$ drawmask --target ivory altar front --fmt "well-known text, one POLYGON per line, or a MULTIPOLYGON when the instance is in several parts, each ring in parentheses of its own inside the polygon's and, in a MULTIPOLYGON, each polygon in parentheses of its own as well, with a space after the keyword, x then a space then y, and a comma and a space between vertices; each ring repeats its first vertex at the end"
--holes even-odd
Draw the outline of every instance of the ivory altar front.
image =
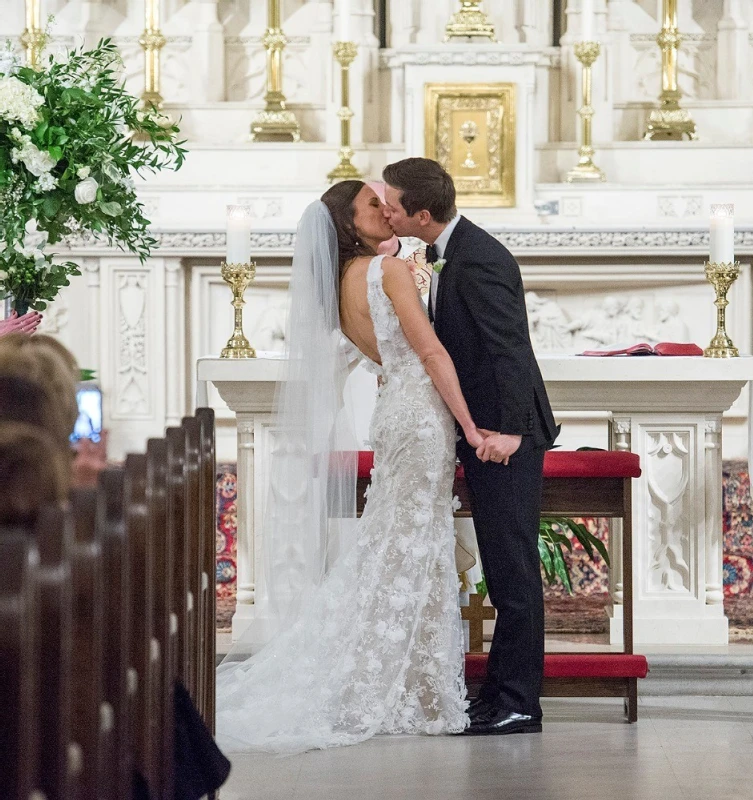
MULTIPOLYGON (((575 356, 539 356, 539 361, 555 413, 562 412, 567 427, 567 412, 606 411, 612 449, 630 451, 640 455, 643 475, 633 483, 634 569, 635 643, 691 646, 727 645, 728 626, 723 607, 722 566, 722 416, 753 377, 753 357, 725 360, 662 357, 586 358, 575 356)), ((284 365, 280 358, 261 357, 254 360, 232 361, 211 357, 198 359, 198 403, 206 402, 206 384, 211 381, 237 417, 238 475, 238 602, 233 622, 234 639, 255 619, 263 599, 263 508, 267 484, 266 458, 274 435, 274 393, 284 365)), ((611 637, 613 645, 621 641, 622 591, 621 528, 613 521, 610 545, 611 637)))

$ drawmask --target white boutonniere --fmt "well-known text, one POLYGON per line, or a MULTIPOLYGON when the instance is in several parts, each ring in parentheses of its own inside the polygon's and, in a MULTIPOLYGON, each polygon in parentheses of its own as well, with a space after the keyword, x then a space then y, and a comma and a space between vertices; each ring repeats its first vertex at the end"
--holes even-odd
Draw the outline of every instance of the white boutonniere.
POLYGON ((440 274, 446 263, 446 259, 441 258, 434 262, 432 266, 434 273, 440 274))

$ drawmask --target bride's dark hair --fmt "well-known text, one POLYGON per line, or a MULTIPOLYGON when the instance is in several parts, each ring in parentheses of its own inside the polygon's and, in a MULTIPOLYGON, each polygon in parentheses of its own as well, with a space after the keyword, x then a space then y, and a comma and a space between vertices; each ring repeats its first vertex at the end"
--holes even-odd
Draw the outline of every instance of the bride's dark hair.
POLYGON ((345 266, 353 259, 360 256, 375 256, 375 252, 360 240, 354 224, 354 201, 360 192, 366 184, 359 180, 347 180, 336 184, 327 191, 321 198, 331 214, 337 235, 339 267, 339 272, 341 279, 344 272, 345 266))

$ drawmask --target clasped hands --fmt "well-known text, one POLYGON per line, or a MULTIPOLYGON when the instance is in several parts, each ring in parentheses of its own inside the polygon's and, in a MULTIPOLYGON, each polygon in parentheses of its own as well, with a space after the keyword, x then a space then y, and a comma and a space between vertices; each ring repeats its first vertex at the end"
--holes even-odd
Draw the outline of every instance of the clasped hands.
POLYGON ((465 432, 468 443, 475 448, 477 457, 484 462, 491 461, 495 463, 509 464, 509 458, 519 449, 522 439, 521 435, 509 435, 478 428, 474 428, 465 432))

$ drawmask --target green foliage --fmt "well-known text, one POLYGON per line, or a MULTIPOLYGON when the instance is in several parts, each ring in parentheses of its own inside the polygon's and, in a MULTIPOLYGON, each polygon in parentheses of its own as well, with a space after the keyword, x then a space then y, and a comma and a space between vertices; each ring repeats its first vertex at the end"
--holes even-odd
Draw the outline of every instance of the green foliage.
MULTIPOLYGON (((571 536, 581 544, 592 560, 597 552, 609 566, 610 561, 608 552, 602 541, 592 534, 583 524, 568 518, 557 517, 553 518, 541 518, 540 523, 538 545, 540 559, 546 579, 550 585, 556 584, 558 580, 562 582, 569 594, 573 594, 571 579, 564 556, 564 551, 572 552, 573 546, 571 536)), ((476 585, 476 591, 484 597, 488 593, 485 577, 476 585)))
POLYGON ((0 232, 0 298, 10 294, 41 311, 69 281, 69 276, 81 274, 75 263, 57 261, 51 248, 71 235, 86 236, 92 235, 138 256, 143 263, 155 245, 142 205, 137 198, 133 178, 166 169, 180 169, 185 157, 177 125, 154 109, 141 110, 138 100, 125 90, 120 73, 122 63, 114 43, 105 38, 92 51, 72 50, 64 61, 49 57, 38 70, 23 66, 8 67, 8 58, 0 62, 8 74, 0 73, 0 212, 3 222, 0 232), (31 113, 22 119, 8 111, 10 92, 19 92, 19 82, 36 93, 36 114, 28 103, 21 105, 31 113))
POLYGON ((572 552, 573 548, 572 539, 568 536, 568 532, 581 544, 588 554, 589 558, 593 559, 596 551, 609 564, 609 554, 602 541, 588 531, 584 525, 571 519, 555 517, 557 518, 541 518, 540 523, 538 546, 540 558, 545 576, 551 586, 560 580, 572 595, 572 584, 564 555, 565 550, 572 552))

